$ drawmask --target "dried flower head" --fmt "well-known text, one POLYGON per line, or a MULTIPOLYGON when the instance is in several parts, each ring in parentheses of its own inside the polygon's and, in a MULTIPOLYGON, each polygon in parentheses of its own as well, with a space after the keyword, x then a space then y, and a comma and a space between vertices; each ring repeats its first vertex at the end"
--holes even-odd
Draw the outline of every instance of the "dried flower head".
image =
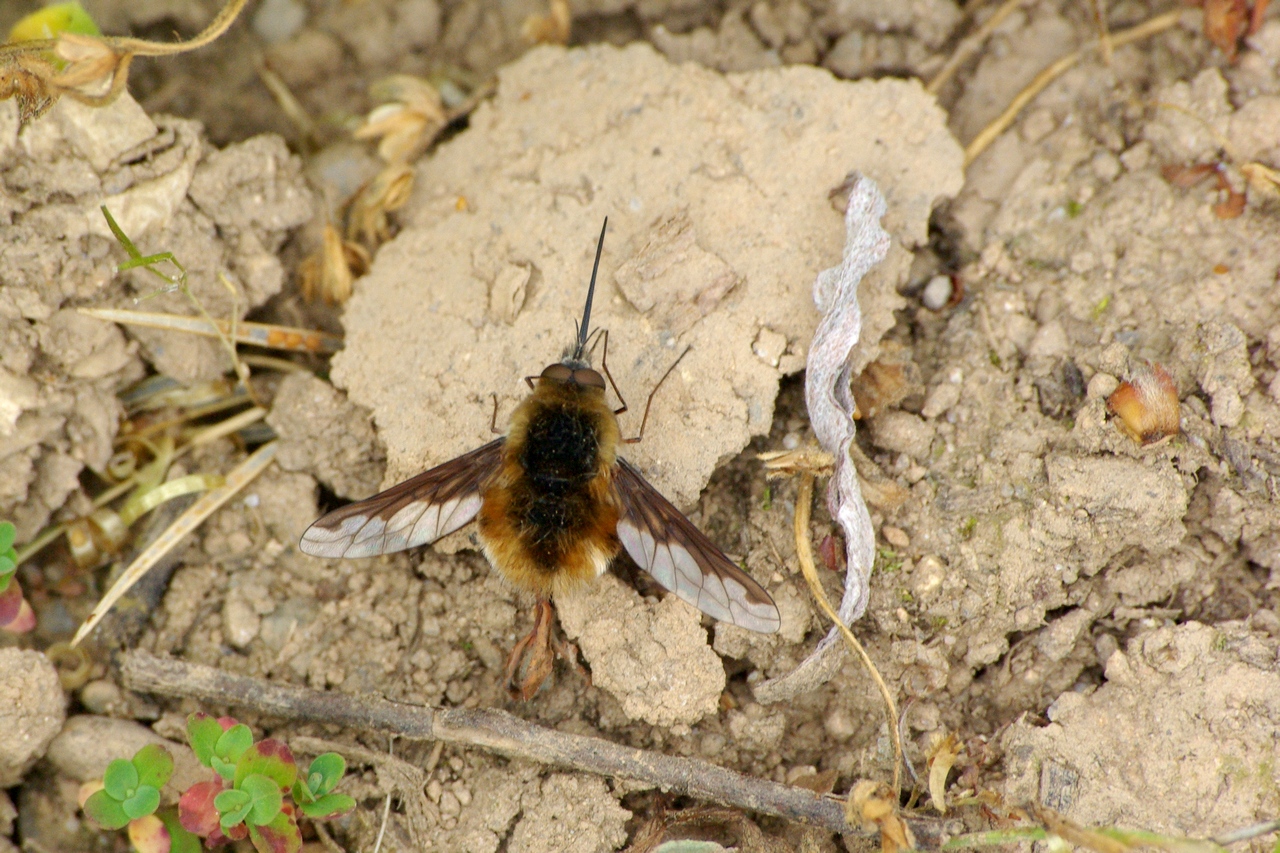
POLYGON ((1180 432, 1180 410, 1177 389, 1171 377, 1161 365, 1151 362, 1139 362, 1134 365, 1130 376, 1107 399, 1107 410, 1115 416, 1121 429, 1141 445, 1146 446, 1161 443, 1180 432))
POLYGON ((364 122, 353 134, 356 139, 379 139, 378 154, 388 164, 404 164, 414 160, 425 151, 449 121, 439 91, 428 81, 409 75, 393 75, 375 83, 370 94, 376 99, 384 102, 369 113, 364 122))

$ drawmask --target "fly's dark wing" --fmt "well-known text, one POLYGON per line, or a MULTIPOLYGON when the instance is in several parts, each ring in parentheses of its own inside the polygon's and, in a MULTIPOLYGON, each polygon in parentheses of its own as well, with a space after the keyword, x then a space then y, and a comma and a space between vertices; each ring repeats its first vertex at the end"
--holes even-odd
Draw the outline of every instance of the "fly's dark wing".
POLYGON ((774 633, 780 628, 780 614, 772 599, 760 585, 737 566, 644 478, 634 466, 619 456, 615 473, 615 486, 621 508, 617 529, 618 538, 631 558, 660 584, 683 600, 716 619, 762 633, 774 633))
POLYGON ((299 546, 302 552, 319 557, 338 558, 366 557, 399 551, 431 542, 463 526, 475 517, 481 506, 480 488, 500 465, 503 439, 497 439, 477 449, 442 464, 367 499, 340 508, 315 521, 303 534, 299 546))

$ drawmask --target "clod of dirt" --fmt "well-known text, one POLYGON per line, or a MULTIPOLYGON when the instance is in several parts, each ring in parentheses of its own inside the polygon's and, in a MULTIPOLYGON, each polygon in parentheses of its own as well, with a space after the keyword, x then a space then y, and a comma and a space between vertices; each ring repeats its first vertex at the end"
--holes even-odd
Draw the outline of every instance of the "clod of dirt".
POLYGON ((1195 622, 1143 632, 1106 660, 1106 682, 1091 694, 1067 691, 1049 709, 1050 725, 1040 728, 1026 722, 1015 723, 1001 738, 1008 777, 1002 792, 1008 802, 1039 801, 1079 823, 1094 826, 1121 826, 1204 837, 1267 819, 1274 813, 1276 784, 1274 731, 1280 726, 1280 674, 1275 670, 1276 639, 1250 629, 1247 623, 1222 623, 1214 627, 1195 622))
POLYGON ((130 759, 143 746, 154 743, 163 746, 174 757, 174 774, 161 792, 164 803, 175 803, 182 792, 192 785, 210 779, 212 771, 202 766, 188 746, 167 740, 146 727, 132 721, 88 715, 71 717, 49 745, 47 760, 60 772, 80 782, 101 778, 109 762, 118 758, 130 759))
POLYGON ((0 730, 5 734, 0 739, 0 787, 8 788, 18 784, 34 763, 43 756, 62 726, 66 710, 66 702, 56 669, 46 656, 38 652, 13 648, 0 649, 0 730))
POLYGON ((327 384, 310 373, 292 373, 281 382, 266 420, 281 438, 276 462, 285 470, 308 472, 342 498, 362 499, 375 493, 382 479, 383 457, 377 437, 366 414, 327 384))
MULTIPOLYGON (((188 286, 214 317, 241 316, 280 290, 284 272, 275 254, 289 229, 310 218, 314 206, 296 163, 278 140, 262 137, 207 156, 198 123, 165 117, 149 118, 127 94, 104 108, 89 108, 65 98, 19 134, 12 100, 0 105, 0 211, 7 223, 0 231, 0 499, 0 516, 16 523, 19 541, 27 541, 79 491, 78 476, 85 467, 99 472, 109 459, 121 411, 114 391, 143 375, 139 342, 156 368, 183 380, 219 376, 229 365, 218 341, 134 327, 125 331, 82 315, 66 305, 138 309, 133 296, 156 293, 159 280, 137 270, 118 282, 113 266, 124 258, 99 208, 103 204, 144 254, 171 250, 188 270, 188 286), (218 277, 224 273, 235 297, 218 277)), ((191 314, 195 310, 181 294, 165 292, 146 302, 146 310, 191 314)))
POLYGON ((841 257, 842 223, 826 196, 854 168, 876 179, 890 201, 886 225, 898 244, 863 286, 864 333, 855 368, 871 360, 902 299, 894 290, 907 274, 909 247, 923 243, 931 204, 960 187, 960 154, 932 100, 915 84, 894 80, 845 84, 811 68, 791 68, 725 77, 698 67, 672 65, 642 44, 620 49, 600 45, 582 50, 536 49, 501 72, 497 95, 471 117, 470 127, 421 166, 405 229, 383 249, 346 309, 347 347, 334 361, 333 379, 372 411, 388 450, 387 482, 396 481, 489 440, 490 391, 499 394, 501 418, 527 389, 520 378, 559 358, 580 316, 599 222, 610 216, 592 322, 609 330, 610 369, 631 406, 623 431, 634 434, 646 394, 687 344, 693 349, 657 394, 643 442, 629 455, 677 505, 689 505, 716 464, 768 429, 779 378, 800 368, 817 316, 809 294, 815 274, 841 257), (788 341, 781 355, 761 357, 751 349, 765 328, 788 341))
POLYGON ((607 853, 621 847, 627 839, 626 824, 632 813, 618 805, 603 780, 595 777, 557 773, 543 779, 534 791, 527 790, 522 799, 523 813, 512 831, 507 849, 513 853, 579 853, 607 853))
POLYGON ((614 575, 606 574, 589 586, 557 598, 560 619, 567 635, 579 643, 584 655, 592 665, 593 683, 616 697, 630 720, 642 719, 657 727, 687 726, 716 711, 719 697, 726 683, 723 665, 708 645, 706 631, 700 626, 700 613, 673 595, 666 596, 658 606, 646 609, 614 575))

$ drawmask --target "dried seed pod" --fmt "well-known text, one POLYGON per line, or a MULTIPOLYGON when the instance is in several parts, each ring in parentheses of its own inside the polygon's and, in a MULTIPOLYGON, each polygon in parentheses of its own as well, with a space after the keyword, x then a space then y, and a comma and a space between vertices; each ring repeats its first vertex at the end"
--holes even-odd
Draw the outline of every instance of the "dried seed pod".
POLYGON ((1177 389, 1168 372, 1157 363, 1141 362, 1134 365, 1129 379, 1123 382, 1107 399, 1107 410, 1117 417, 1120 428, 1129 436, 1144 446, 1160 443, 1180 432, 1180 410, 1177 389))

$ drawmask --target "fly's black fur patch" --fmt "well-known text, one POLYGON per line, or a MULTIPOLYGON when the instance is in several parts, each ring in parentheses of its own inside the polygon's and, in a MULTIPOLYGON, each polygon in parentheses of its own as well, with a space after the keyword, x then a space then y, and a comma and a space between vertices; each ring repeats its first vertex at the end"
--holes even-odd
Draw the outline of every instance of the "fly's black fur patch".
POLYGON ((532 555, 544 570, 552 571, 559 566, 563 542, 567 543, 574 538, 569 534, 590 528, 594 524, 593 497, 585 486, 598 472, 599 435, 594 419, 587 413, 572 406, 547 406, 534 414, 529 422, 520 461, 525 476, 513 490, 510 511, 521 529, 526 532, 532 555))

